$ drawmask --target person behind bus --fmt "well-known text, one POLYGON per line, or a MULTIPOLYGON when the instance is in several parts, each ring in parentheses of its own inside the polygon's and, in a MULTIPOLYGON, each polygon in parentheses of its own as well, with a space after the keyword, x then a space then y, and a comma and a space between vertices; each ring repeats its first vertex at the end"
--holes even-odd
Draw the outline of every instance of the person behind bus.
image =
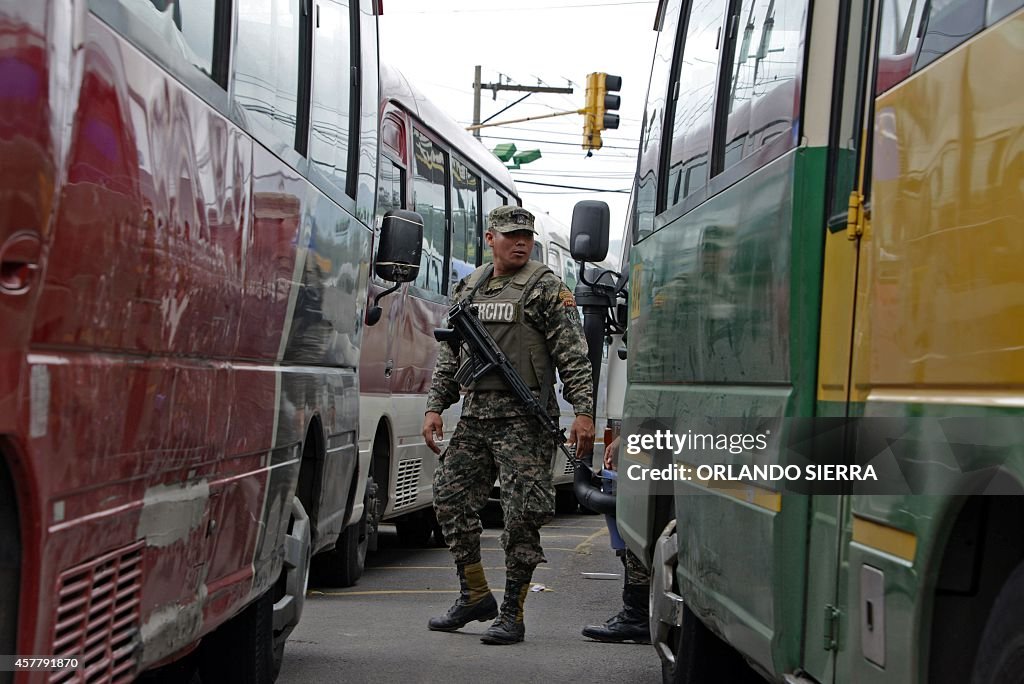
MULTIPOLYGON (((613 548, 623 565, 624 573, 624 582, 622 594, 623 608, 602 625, 588 625, 582 629, 583 636, 599 641, 620 643, 629 641, 646 644, 650 644, 649 613, 650 576, 640 559, 625 546, 618 534, 613 534, 613 548)), ((604 460, 604 469, 612 471, 617 470, 617 461, 620 438, 616 437, 605 449, 604 460)), ((609 526, 614 525, 614 520, 610 518, 609 526)))
MULTIPOLYGON (((458 572, 460 595, 444 615, 429 619, 428 628, 437 631, 454 631, 475 620, 497 618, 480 640, 488 644, 512 644, 524 640, 524 603, 535 566, 545 561, 538 530, 554 516, 554 492, 551 469, 553 441, 498 375, 491 372, 467 389, 460 420, 434 474, 434 508, 458 572), (480 548, 481 523, 479 513, 486 503, 497 473, 505 526, 500 540, 505 552, 506 587, 500 611, 485 579, 480 548)), ((553 389, 556 366, 564 385, 563 395, 577 414, 567 439, 581 453, 590 453, 594 440, 592 370, 575 300, 563 281, 542 264, 529 259, 535 241, 534 215, 518 206, 502 206, 490 212, 485 238, 493 253, 493 263, 481 267, 459 282, 453 293, 454 303, 469 298, 476 304, 483 324, 555 421, 560 413, 553 389)), ((455 378, 460 363, 467 363, 464 350, 459 359, 448 344, 441 344, 428 397, 422 433, 428 447, 440 454, 434 438, 443 439, 442 411, 459 399, 461 389, 455 378)))

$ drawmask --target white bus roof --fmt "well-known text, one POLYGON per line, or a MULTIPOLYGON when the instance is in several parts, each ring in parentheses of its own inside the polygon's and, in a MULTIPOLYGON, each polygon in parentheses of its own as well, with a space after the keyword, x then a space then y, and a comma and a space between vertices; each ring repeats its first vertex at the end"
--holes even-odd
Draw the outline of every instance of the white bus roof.
POLYGON ((420 120, 433 132, 445 140, 462 158, 485 173, 499 183, 505 193, 511 192, 518 202, 518 196, 512 176, 502 162, 478 139, 467 131, 448 114, 439 108, 425 96, 396 68, 386 64, 380 64, 381 102, 393 102, 420 120))

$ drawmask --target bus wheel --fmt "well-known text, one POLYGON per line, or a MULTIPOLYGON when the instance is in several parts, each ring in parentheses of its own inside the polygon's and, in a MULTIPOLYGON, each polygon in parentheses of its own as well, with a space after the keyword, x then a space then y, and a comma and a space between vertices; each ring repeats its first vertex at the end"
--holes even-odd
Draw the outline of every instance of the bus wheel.
POLYGON ((578 502, 575 493, 571 487, 559 486, 555 492, 555 512, 558 514, 573 514, 577 512, 579 508, 578 502))
POLYGON ((272 684, 276 677, 274 658, 273 612, 274 606, 273 599, 274 587, 271 588, 242 611, 203 640, 200 658, 200 677, 202 682, 222 682, 226 684, 272 684))
POLYGON ((707 628, 688 606, 683 606, 682 627, 676 630, 675 661, 671 667, 663 661, 663 681, 667 684, 715 684, 728 681, 732 684, 763 684, 764 680, 753 671, 740 654, 707 628))
POLYGON ((394 522, 400 543, 405 547, 420 548, 428 546, 434 531, 434 510, 430 508, 397 518, 394 522))
POLYGON ((333 579, 339 587, 353 587, 364 572, 371 531, 376 529, 378 514, 377 509, 378 505, 377 486, 371 473, 367 478, 362 517, 358 522, 345 528, 328 560, 333 567, 333 579))
POLYGON ((16 647, 20 576, 21 548, 16 498, 8 478, 0 464, 0 652, 11 654, 17 652, 16 647))
POLYGON ((1024 562, 1012 572, 996 598, 982 635, 973 670, 972 684, 1007 684, 1019 682, 1024 668, 1024 629, 1021 624, 1020 616, 1024 613, 1024 562))
POLYGON ((281 667, 286 640, 299 621, 303 610, 309 578, 312 545, 309 518, 299 498, 294 496, 288 531, 285 538, 284 566, 276 594, 279 598, 273 604, 273 623, 274 637, 273 660, 275 678, 281 667))

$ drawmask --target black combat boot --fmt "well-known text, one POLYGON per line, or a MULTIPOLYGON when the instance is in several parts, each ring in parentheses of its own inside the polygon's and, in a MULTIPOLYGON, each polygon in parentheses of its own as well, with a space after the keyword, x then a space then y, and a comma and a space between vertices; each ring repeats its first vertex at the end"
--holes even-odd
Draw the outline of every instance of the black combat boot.
POLYGON ((431 618, 428 623, 429 629, 435 631, 454 631, 474 620, 483 621, 489 620, 498 615, 497 603, 487 584, 481 561, 476 563, 456 566, 460 583, 460 595, 444 616, 431 618))
POLYGON ((583 636, 599 641, 620 643, 629 641, 646 644, 650 644, 649 617, 649 587, 645 585, 635 585, 625 584, 622 592, 623 608, 619 613, 611 618, 603 625, 587 625, 582 631, 583 636))
POLYGON ((517 643, 523 641, 525 636, 524 611, 524 603, 530 584, 530 580, 522 581, 507 579, 505 593, 499 616, 481 638, 482 643, 494 645, 505 645, 517 643))

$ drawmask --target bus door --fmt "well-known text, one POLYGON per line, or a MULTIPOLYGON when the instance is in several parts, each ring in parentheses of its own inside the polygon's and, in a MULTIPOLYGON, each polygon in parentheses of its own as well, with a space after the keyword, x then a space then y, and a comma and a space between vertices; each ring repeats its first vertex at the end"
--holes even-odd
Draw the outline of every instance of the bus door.
MULTIPOLYGON (((868 151, 873 114, 870 93, 874 63, 872 27, 877 24, 878 3, 842 3, 838 24, 839 45, 832 99, 832 125, 829 134, 825 240, 815 413, 819 430, 830 433, 828 442, 846 457, 851 453, 853 436, 848 420, 857 416, 857 404, 852 391, 851 375, 861 240, 866 226, 866 190, 869 171, 868 151)), ((840 618, 856 608, 846 605, 847 583, 859 580, 845 573, 844 554, 849 542, 844 531, 849 528, 850 500, 847 489, 841 493, 809 497, 809 528, 802 668, 818 682, 835 681, 841 648, 850 648, 852 634, 840 639, 840 618)))

